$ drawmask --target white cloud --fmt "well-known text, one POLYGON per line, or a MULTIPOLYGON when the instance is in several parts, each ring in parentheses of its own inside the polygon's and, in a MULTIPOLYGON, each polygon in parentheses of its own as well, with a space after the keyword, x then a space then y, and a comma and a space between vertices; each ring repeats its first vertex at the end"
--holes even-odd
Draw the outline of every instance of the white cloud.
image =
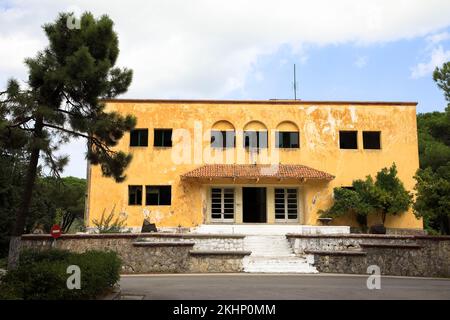
POLYGON ((370 1, 346 0, 338 1, 272 1, 262 0, 257 2, 248 0, 234 1, 195 0, 191 1, 178 0, 166 1, 122 1, 100 0, 95 1, 79 0, 66 1, 62 0, 10 0, 8 9, 0 11, 0 41, 2 48, 13 48, 9 50, 1 50, 0 74, 24 75, 22 62, 25 57, 34 55, 36 48, 45 46, 45 40, 40 25, 54 19, 58 11, 73 8, 92 11, 97 15, 107 13, 115 22, 119 34, 121 51, 120 64, 134 69, 135 78, 127 96, 140 97, 175 97, 220 98, 245 85, 245 81, 260 55, 274 53, 281 45, 288 45, 295 51, 305 45, 324 45, 350 42, 364 44, 389 41, 427 35, 449 25, 450 2, 446 0, 416 1, 370 1))
POLYGON ((438 46, 432 50, 429 62, 424 63, 420 63, 413 67, 411 71, 411 76, 414 80, 422 77, 429 76, 434 70, 437 66, 441 66, 444 63, 450 60, 450 50, 444 50, 442 46, 438 46))
POLYGON ((448 32, 440 32, 442 33, 433 34, 427 37, 427 41, 431 44, 437 44, 450 39, 450 33, 448 32))
POLYGON ((365 56, 361 56, 357 57, 354 63, 354 65, 358 68, 362 68, 366 66, 368 61, 368 58, 365 56))
POLYGON ((134 69, 134 80, 126 96, 153 98, 218 98, 229 97, 236 90, 244 90, 250 73, 255 71, 255 65, 259 56, 274 53, 282 46, 288 46, 304 62, 308 58, 303 47, 350 43, 364 45, 430 35, 450 25, 450 1, 446 0, 375 0, 371 1, 349 0, 334 1, 330 0, 303 1, 295 0, 276 1, 224 0, 144 0, 140 1, 86 0, 10 0, 6 9, 0 4, 0 88, 8 76, 14 76, 25 79, 26 71, 22 63, 25 57, 34 56, 37 48, 43 48, 47 42, 40 26, 55 19, 58 12, 72 7, 84 11, 91 11, 96 15, 107 14, 113 19, 119 35, 121 53, 118 64, 134 69))
POLYGON ((427 44, 424 49, 424 51, 428 58, 428 62, 421 62, 417 64, 411 68, 411 79, 418 79, 423 77, 430 76, 431 74, 437 66, 442 66, 442 64, 450 60, 450 50, 444 49, 443 42, 447 42, 450 38, 450 33, 446 31, 432 34, 426 37, 427 44))

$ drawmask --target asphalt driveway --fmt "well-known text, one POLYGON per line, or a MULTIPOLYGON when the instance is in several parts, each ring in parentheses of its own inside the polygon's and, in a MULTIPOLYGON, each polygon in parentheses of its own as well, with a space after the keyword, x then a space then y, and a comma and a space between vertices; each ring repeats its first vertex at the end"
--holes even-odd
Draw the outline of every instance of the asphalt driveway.
POLYGON ((120 283, 123 299, 144 299, 157 300, 161 299, 178 300, 194 299, 205 300, 215 299, 234 300, 249 300, 268 299, 281 300, 326 299, 445 299, 450 300, 450 279, 411 278, 403 277, 381 277, 381 289, 368 290, 366 283, 368 276, 360 275, 338 275, 322 274, 318 275, 276 274, 172 274, 170 275, 132 275, 122 276, 120 283))

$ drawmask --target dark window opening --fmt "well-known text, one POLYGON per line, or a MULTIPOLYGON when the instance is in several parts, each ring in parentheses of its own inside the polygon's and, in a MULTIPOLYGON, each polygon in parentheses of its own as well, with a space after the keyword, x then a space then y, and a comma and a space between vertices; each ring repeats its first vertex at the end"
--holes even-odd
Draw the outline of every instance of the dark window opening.
POLYGON ((131 205, 141 205, 142 203, 142 186, 135 186, 132 185, 128 186, 128 204, 131 205))
POLYGON ((135 129, 130 131, 130 146, 148 146, 148 129, 135 129))
POLYGON ((363 148, 366 149, 381 149, 381 138, 380 140, 381 133, 378 131, 364 131, 363 134, 363 148))
POLYGON ((211 147, 214 148, 234 148, 235 146, 235 132, 233 131, 211 131, 211 147))
POLYGON ((357 131, 340 131, 339 133, 339 137, 340 149, 357 149, 357 131))
POLYGON ((172 129, 154 129, 154 146, 157 147, 172 147, 172 129))
POLYGON ((343 186, 340 188, 345 189, 355 191, 355 188, 352 186, 343 186))
POLYGON ((268 136, 267 131, 244 131, 244 146, 245 148, 256 149, 267 148, 268 146, 268 136))
POLYGON ((299 133, 297 132, 276 132, 276 146, 279 148, 299 148, 299 133))
POLYGON ((171 186, 146 186, 146 205, 171 205, 171 186))

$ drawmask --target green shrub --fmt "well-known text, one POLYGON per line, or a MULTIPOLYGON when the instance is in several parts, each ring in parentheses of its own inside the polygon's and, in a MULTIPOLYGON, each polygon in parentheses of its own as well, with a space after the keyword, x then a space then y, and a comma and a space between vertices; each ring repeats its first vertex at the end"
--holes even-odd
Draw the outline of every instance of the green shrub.
POLYGON ((40 251, 31 249, 26 249, 21 252, 20 257, 20 264, 24 265, 28 265, 44 261, 52 262, 63 261, 67 260, 73 253, 66 250, 57 249, 45 250, 40 251))
POLYGON ((105 208, 103 211, 100 220, 95 219, 92 221, 96 228, 98 229, 99 233, 118 233, 123 232, 126 225, 126 217, 121 220, 119 216, 114 220, 113 220, 115 215, 114 210, 115 212, 115 205, 114 205, 110 213, 110 214, 105 217, 105 208))
POLYGON ((46 250, 41 252, 33 251, 25 251, 21 254, 20 259, 19 266, 14 270, 9 271, 0 281, 0 299, 50 300, 63 299, 92 299, 109 290, 116 284, 120 277, 121 261, 115 252, 109 251, 88 251, 84 253, 73 253, 62 250, 46 250), (70 274, 67 273, 67 267, 71 265, 77 265, 81 271, 81 289, 68 290, 66 282, 70 274))

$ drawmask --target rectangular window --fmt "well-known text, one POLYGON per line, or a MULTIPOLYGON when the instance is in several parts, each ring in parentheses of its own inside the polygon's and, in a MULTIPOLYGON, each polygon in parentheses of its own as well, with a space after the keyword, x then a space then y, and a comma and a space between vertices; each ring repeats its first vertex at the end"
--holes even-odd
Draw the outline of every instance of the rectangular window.
POLYGON ((235 132, 233 131, 211 131, 211 147, 214 148, 234 148, 235 146, 235 132))
POLYGON ((357 131, 339 131, 339 137, 340 149, 356 149, 358 148, 357 143, 357 131))
POLYGON ((275 217, 276 221, 283 222, 289 222, 298 220, 298 200, 297 193, 298 195, 297 189, 293 188, 275 188, 275 217))
POLYGON ((366 149, 381 149, 381 132, 379 131, 364 131, 363 134, 363 148, 366 149))
POLYGON ((276 132, 276 147, 279 148, 299 148, 299 133, 297 132, 276 132))
POLYGON ((171 205, 171 186, 146 186, 146 205, 171 205))
POLYGON ((234 212, 235 202, 234 200, 235 196, 234 188, 211 188, 211 218, 213 221, 230 222, 234 221, 234 212))
POLYGON ((130 185, 128 187, 128 204, 131 205, 141 205, 142 203, 142 186, 130 185))
POLYGON ((244 146, 245 148, 256 149, 267 148, 268 146, 268 136, 267 131, 244 131, 244 146))
POLYGON ((130 131, 130 146, 148 146, 148 129, 135 129, 130 131))
POLYGON ((172 129, 154 129, 154 146, 157 147, 172 147, 172 129))

